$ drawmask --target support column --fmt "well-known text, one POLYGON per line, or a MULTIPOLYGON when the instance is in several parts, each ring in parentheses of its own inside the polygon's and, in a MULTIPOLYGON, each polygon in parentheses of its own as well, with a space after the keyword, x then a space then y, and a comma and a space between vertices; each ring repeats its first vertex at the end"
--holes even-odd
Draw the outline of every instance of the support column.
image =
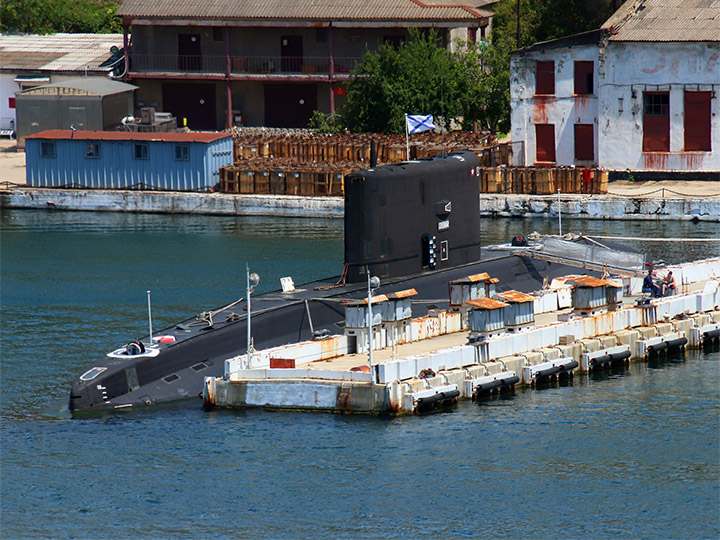
POLYGON ((227 25, 224 29, 226 56, 226 94, 227 100, 226 105, 227 109, 226 122, 226 129, 232 128, 233 123, 232 106, 231 75, 232 71, 231 68, 230 45, 230 29, 227 25))
POLYGON ((329 23, 328 32, 329 57, 329 61, 330 101, 330 113, 331 115, 335 114, 334 73, 334 52, 333 29, 332 23, 329 23))
POLYGON ((123 21, 123 42, 124 64, 125 68, 124 71, 125 75, 124 75, 123 79, 128 79, 127 75, 129 71, 129 56, 130 52, 129 50, 128 27, 126 21, 123 21))

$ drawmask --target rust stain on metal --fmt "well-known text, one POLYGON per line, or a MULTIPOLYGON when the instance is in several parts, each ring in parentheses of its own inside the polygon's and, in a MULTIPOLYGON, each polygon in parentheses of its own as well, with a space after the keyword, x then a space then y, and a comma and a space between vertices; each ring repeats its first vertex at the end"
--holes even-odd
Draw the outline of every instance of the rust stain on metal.
POLYGON ((400 291, 386 294, 387 299, 400 299, 410 297, 418 294, 414 288, 404 290, 400 291))
POLYGON ((594 288, 603 286, 620 287, 621 286, 613 282, 604 279, 598 278, 591 276, 580 276, 578 277, 574 277, 567 280, 572 283, 583 286, 594 288))
POLYGON ((447 283, 456 284, 469 283, 473 283, 485 281, 492 283, 499 281, 495 278, 491 278, 485 271, 483 273, 471 275, 453 280, 451 280, 447 283))
POLYGON ((508 306, 509 304, 494 299, 488 298, 480 298, 467 301, 466 303, 474 307, 485 309, 489 310, 496 309, 508 306))
POLYGON ((495 295, 511 303, 523 303, 530 302, 534 301, 534 297, 517 291, 513 290, 499 293, 495 295))

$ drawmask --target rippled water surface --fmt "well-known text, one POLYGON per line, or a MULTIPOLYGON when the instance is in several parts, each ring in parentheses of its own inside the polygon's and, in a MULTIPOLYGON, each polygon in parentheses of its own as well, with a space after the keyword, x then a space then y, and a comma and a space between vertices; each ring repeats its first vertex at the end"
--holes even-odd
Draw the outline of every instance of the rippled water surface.
MULTIPOLYGON (((0 485, 0 537, 5 538, 454 538, 720 538, 720 428, 720 350, 699 351, 590 378, 578 376, 571 382, 479 403, 464 403, 447 412, 421 417, 388 418, 254 411, 201 411, 199 400, 142 412, 71 419, 63 410, 71 379, 94 358, 146 331, 146 290, 153 290, 153 315, 158 327, 241 296, 246 262, 262 276, 260 291, 277 288, 281 276, 292 275, 296 283, 340 273, 342 266, 342 221, 4 211, 0 216, 2 334, 0 340, 2 363, 0 485)), ((718 235, 718 224, 563 221, 563 229, 615 236, 707 238, 718 235)), ((482 233, 487 242, 505 241, 516 233, 558 232, 554 220, 485 220, 482 233)), ((720 255, 716 244, 651 244, 635 241, 633 245, 669 262, 720 255)))

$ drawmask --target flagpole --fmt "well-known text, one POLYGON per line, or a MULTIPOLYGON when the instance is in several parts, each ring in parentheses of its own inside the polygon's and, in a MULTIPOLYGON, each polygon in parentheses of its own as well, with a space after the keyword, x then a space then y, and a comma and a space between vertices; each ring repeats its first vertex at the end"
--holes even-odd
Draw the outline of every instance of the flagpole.
POLYGON ((409 155, 409 137, 408 122, 407 115, 405 112, 405 118, 406 138, 406 160, 408 161, 410 160, 409 155))

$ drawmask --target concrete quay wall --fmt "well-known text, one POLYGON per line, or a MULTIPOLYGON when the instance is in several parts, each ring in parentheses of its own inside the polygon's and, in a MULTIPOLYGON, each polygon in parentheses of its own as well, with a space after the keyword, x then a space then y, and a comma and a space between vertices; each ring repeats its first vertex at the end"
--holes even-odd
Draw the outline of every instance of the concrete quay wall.
POLYGON ((668 198, 664 197, 601 195, 578 195, 570 194, 550 195, 498 195, 480 194, 480 215, 493 217, 538 216, 557 217, 559 212, 574 218, 603 219, 675 220, 720 222, 720 197, 709 198, 695 197, 691 198, 683 197, 668 198))
POLYGON ((340 197, 308 197, 281 195, 234 195, 218 193, 102 190, 50 189, 17 187, 0 191, 0 208, 35 209, 77 211, 100 211, 138 213, 183 214, 258 216, 303 217, 321 217, 342 218, 344 214, 344 199, 340 197))
MULTIPOLYGON (((0 191, 0 208, 43 209, 78 211, 102 211, 142 213, 226 215, 342 218, 344 214, 344 199, 340 197, 308 197, 281 195, 237 195, 216 193, 30 188, 20 186, 0 191)), ((599 219, 689 220, 720 222, 720 197, 665 197, 598 195, 537 195, 481 194, 479 198, 479 210, 482 216, 506 217, 519 216, 538 216, 557 217, 558 212, 578 218, 599 219)))

